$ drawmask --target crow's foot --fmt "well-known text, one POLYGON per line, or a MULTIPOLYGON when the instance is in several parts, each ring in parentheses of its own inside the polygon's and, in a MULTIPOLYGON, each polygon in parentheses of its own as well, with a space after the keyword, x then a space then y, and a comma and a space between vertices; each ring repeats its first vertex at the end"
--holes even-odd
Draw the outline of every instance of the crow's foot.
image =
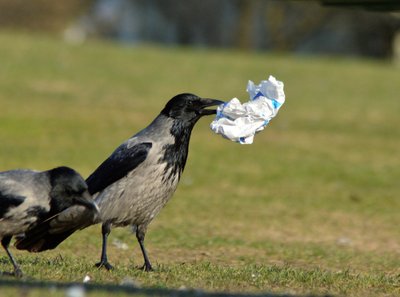
POLYGON ((154 271, 154 270, 149 262, 148 264, 145 263, 144 265, 140 267, 140 270, 148 272, 154 271))
POLYGON ((95 264, 96 267, 99 268, 103 267, 109 271, 113 269, 114 267, 107 261, 102 261, 100 262, 95 264))
POLYGON ((23 274, 20 268, 16 268, 18 269, 15 269, 13 274, 14 274, 15 277, 22 278, 23 276, 23 274))
POLYGON ((12 272, 0 272, 0 277, 1 275, 6 276, 13 276, 18 278, 22 278, 23 276, 23 275, 22 271, 18 268, 19 269, 16 269, 12 272))

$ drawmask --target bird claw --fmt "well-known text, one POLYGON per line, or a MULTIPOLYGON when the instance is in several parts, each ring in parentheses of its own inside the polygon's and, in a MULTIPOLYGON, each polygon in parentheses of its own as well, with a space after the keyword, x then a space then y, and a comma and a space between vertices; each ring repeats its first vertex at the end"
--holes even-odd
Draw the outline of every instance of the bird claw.
POLYGON ((13 273, 15 277, 22 278, 23 277, 23 273, 22 273, 21 269, 17 268, 18 269, 15 269, 14 273, 13 273))
POLYGON ((100 262, 95 264, 96 267, 99 268, 103 267, 109 271, 113 269, 114 267, 107 261, 102 261, 100 262))
POLYGON ((140 266, 140 270, 147 272, 149 272, 154 271, 154 270, 151 265, 152 264, 147 264, 145 263, 141 268, 140 266))
POLYGON ((16 269, 12 272, 5 272, 1 271, 0 274, 0 276, 13 276, 18 278, 22 278, 23 276, 23 275, 22 271, 18 268, 19 269, 16 269))

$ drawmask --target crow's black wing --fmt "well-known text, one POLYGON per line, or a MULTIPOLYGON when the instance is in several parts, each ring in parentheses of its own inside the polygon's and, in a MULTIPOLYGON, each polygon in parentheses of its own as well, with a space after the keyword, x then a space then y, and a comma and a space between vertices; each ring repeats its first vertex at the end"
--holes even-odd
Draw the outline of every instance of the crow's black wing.
POLYGON ((144 143, 139 143, 129 148, 125 143, 121 146, 106 160, 87 178, 86 182, 87 182, 90 194, 94 194, 103 190, 113 183, 125 176, 145 160, 152 145, 152 143, 146 142, 144 143))
POLYGON ((96 214, 83 206, 76 205, 68 208, 63 211, 62 212, 41 221, 35 226, 27 231, 22 235, 17 236, 15 244, 16 248, 22 250, 27 250, 31 252, 39 252, 51 249, 53 249, 77 230, 85 228, 93 224, 96 214))
POLYGON ((0 189, 0 218, 3 218, 6 213, 11 209, 18 206, 25 201, 25 197, 17 195, 7 194, 4 191, 3 193, 0 189))

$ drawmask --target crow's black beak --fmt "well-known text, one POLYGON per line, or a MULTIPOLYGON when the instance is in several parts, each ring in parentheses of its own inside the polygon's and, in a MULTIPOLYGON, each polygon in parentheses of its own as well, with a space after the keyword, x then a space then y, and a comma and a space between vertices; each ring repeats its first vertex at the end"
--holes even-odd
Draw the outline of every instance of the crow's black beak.
POLYGON ((201 101, 201 109, 199 112, 199 114, 203 116, 205 115, 209 115, 216 114, 216 109, 205 109, 208 107, 213 106, 217 106, 225 103, 225 102, 220 100, 207 98, 202 98, 201 101))
POLYGON ((99 214, 99 209, 97 205, 94 201, 92 197, 87 190, 81 196, 77 196, 75 199, 76 203, 86 207, 94 211, 98 214, 99 214))

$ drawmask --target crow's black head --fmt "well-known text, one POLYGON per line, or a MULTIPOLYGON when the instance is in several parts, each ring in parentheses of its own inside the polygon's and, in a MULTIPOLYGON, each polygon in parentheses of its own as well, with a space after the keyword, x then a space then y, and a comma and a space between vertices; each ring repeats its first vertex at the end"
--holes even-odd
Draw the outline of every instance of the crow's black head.
POLYGON ((206 98, 201 98, 193 94, 188 93, 184 93, 175 96, 168 102, 164 108, 161 113, 169 117, 195 124, 199 118, 205 115, 211 115, 216 113, 216 109, 206 109, 207 107, 219 105, 225 103, 219 100, 206 98))
POLYGON ((201 98, 195 95, 186 93, 175 96, 169 101, 161 112, 161 114, 174 120, 170 132, 175 139, 174 144, 168 144, 164 146, 165 151, 164 156, 160 161, 168 163, 165 169, 166 174, 168 171, 170 175, 181 174, 184 168, 187 159, 189 142, 192 129, 197 121, 204 115, 211 115, 216 113, 216 109, 205 109, 208 107, 222 104, 225 102, 215 99, 201 98))
POLYGON ((52 207, 54 207, 60 211, 75 204, 83 205, 91 209, 98 210, 98 208, 88 191, 88 187, 84 179, 77 172, 72 169, 68 167, 58 167, 49 171, 49 173, 51 188, 50 195, 52 199, 52 207))

